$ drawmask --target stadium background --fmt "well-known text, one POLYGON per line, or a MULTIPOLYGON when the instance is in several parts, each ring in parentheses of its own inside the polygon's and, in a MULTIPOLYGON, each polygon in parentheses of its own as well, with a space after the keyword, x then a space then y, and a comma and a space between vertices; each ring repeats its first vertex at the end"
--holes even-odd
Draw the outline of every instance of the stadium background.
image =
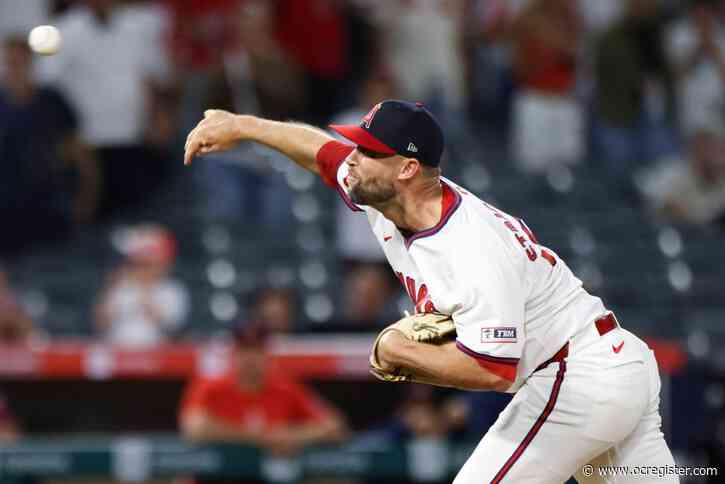
POLYGON ((180 162, 184 137, 208 106, 316 124, 357 119, 379 99, 394 97, 423 101, 439 116, 448 137, 443 173, 506 211, 524 218, 542 243, 557 251, 594 294, 601 296, 626 327, 645 337, 656 351, 662 372, 664 430, 679 464, 722 467, 725 448, 723 329, 725 306, 723 239, 725 164, 723 116, 725 1, 631 0, 199 0, 113 1, 0 0, 0 34, 3 39, 0 94, 0 198, 2 269, 0 287, 0 482, 183 480, 194 474, 233 477, 249 472, 272 481, 339 482, 445 482, 506 401, 505 397, 377 384, 366 371, 366 354, 374 333, 412 305, 363 226, 319 181, 269 150, 245 144, 229 154, 208 157, 185 169, 180 162), (184 389, 192 375, 217 373, 227 359, 231 333, 253 319, 275 332, 269 350, 283 370, 299 378, 341 411, 351 431, 345 444, 307 450, 293 458, 266 457, 234 445, 193 446, 179 435, 178 412, 184 389), (155 283, 165 288, 160 327, 133 314, 108 314, 107 302, 131 265, 142 259, 157 269, 155 283), (61 52, 52 58, 34 58, 21 45, 31 26, 57 24, 65 38, 61 52), (446 423, 431 428, 419 423, 427 419, 446 423))

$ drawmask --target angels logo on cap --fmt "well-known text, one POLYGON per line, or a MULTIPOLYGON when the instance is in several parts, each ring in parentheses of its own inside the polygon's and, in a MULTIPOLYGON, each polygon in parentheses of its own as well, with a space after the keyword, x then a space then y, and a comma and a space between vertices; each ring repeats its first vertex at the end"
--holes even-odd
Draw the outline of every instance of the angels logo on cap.
POLYGON ((423 104, 397 100, 387 100, 375 105, 362 119, 359 126, 353 125, 331 125, 330 128, 356 144, 368 150, 392 156, 396 154, 403 156, 417 159, 423 164, 435 167, 439 166, 444 147, 444 136, 438 122, 432 114, 425 108, 423 104))
POLYGON ((361 126, 363 126, 368 129, 370 129, 370 125, 375 115, 381 107, 382 103, 378 103, 362 118, 361 122, 361 126))

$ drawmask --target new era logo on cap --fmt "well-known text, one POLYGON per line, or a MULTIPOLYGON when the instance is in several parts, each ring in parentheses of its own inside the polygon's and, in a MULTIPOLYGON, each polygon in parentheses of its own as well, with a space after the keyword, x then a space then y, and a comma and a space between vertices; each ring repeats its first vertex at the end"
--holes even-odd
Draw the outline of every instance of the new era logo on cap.
POLYGON ((362 119, 359 126, 349 125, 345 126, 333 125, 329 127, 363 148, 380 153, 391 155, 397 154, 408 157, 414 157, 424 164, 435 167, 439 165, 444 146, 444 139, 442 131, 436 119, 422 104, 396 100, 387 100, 375 105, 362 119))

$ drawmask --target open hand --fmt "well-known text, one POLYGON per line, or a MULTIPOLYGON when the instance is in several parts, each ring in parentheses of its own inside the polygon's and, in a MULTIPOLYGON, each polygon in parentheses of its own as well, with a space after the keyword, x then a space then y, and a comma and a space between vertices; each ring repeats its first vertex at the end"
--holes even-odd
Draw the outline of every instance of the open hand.
POLYGON ((188 166, 196 155, 227 150, 231 148, 241 139, 239 135, 239 121, 240 117, 227 111, 213 109, 204 111, 204 119, 188 134, 185 146, 184 164, 188 166))

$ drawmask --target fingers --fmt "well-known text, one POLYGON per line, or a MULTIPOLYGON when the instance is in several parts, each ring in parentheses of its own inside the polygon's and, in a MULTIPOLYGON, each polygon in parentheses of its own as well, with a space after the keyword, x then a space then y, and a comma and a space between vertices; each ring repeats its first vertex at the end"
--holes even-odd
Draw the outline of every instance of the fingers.
POLYGON ((203 132, 203 128, 210 126, 209 118, 224 111, 216 109, 209 109, 204 111, 204 117, 190 133, 187 137, 184 148, 185 152, 184 159, 184 165, 190 165, 194 157, 200 154, 205 154, 214 151, 219 147, 208 142, 203 132))
POLYGON ((190 165, 193 159, 205 145, 196 129, 191 132, 188 138, 185 146, 184 165, 190 165))
POLYGON ((204 111, 204 117, 205 119, 209 118, 215 114, 224 112, 222 110, 214 109, 209 109, 204 111))
POLYGON ((191 164, 192 160, 195 156, 196 154, 196 147, 192 144, 187 146, 185 150, 184 161, 184 165, 187 166, 191 164))

